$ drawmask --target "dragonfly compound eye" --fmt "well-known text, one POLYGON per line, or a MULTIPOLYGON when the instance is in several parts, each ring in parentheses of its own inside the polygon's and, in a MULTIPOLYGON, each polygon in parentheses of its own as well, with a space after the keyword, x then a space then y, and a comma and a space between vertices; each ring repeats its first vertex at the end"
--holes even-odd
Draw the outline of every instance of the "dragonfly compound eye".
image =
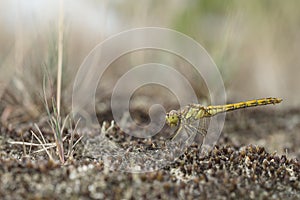
POLYGON ((174 110, 170 111, 168 114, 167 112, 166 118, 166 122, 171 126, 177 126, 179 122, 179 119, 178 112, 174 110))

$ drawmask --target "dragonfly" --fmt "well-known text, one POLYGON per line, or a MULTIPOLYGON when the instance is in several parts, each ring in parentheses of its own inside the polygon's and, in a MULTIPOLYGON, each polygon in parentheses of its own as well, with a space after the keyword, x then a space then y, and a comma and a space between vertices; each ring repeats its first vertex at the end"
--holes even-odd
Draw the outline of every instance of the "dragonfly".
POLYGON ((276 98, 270 97, 268 98, 264 98, 253 100, 244 101, 242 102, 223 105, 217 105, 205 106, 198 104, 191 104, 186 106, 179 110, 172 110, 166 114, 166 123, 171 127, 177 127, 177 128, 170 138, 172 140, 177 137, 177 136, 181 131, 184 128, 187 134, 192 133, 193 137, 197 133, 202 135, 204 137, 206 136, 208 127, 206 118, 207 119, 218 114, 239 109, 251 107, 260 106, 271 104, 277 104, 283 101, 281 98, 276 98), (197 122, 197 126, 193 125, 197 122))

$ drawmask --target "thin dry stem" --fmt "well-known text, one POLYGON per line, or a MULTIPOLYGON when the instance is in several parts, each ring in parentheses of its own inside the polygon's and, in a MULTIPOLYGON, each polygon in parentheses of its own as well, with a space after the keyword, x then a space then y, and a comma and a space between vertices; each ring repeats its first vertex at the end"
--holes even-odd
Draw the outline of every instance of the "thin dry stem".
POLYGON ((102 123, 101 130, 102 133, 106 133, 113 129, 115 125, 114 119, 113 121, 112 119, 111 124, 106 130, 106 126, 107 122, 105 121, 102 123))
MULTIPOLYGON (((29 150, 29 156, 31 154, 32 144, 30 145, 29 150)), ((31 144, 33 142, 33 135, 31 135, 31 144)))
POLYGON ((80 138, 73 144, 72 148, 73 150, 78 143, 83 137, 84 136, 80 136, 80 138))
MULTIPOLYGON (((13 144, 14 146, 14 144, 18 145, 33 146, 41 146, 41 144, 29 142, 17 141, 10 141, 7 143, 13 144)), ((49 146, 54 146, 57 144, 53 143, 44 143, 43 145, 48 147, 49 146)))
POLYGON ((70 118, 69 122, 70 120, 71 133, 71 137, 69 141, 68 151, 67 155, 68 157, 72 156, 72 152, 73 152, 72 150, 81 139, 82 137, 79 138, 75 143, 76 144, 72 144, 74 143, 74 138, 75 132, 80 121, 80 118, 76 123, 74 129, 72 127, 72 123, 70 118))
POLYGON ((38 131, 44 143, 45 145, 46 143, 45 138, 44 137, 40 130, 40 129, 36 123, 34 123, 34 125, 38 131))
POLYGON ((24 141, 23 134, 22 132, 21 136, 23 144, 22 147, 23 145, 23 149, 25 156, 27 156, 25 144, 24 146, 24 141))
POLYGON ((63 8, 64 4, 63 0, 60 0, 59 9, 60 7, 59 14, 59 18, 58 37, 58 61, 57 80, 57 100, 56 98, 57 104, 57 109, 58 115, 60 115, 61 99, 61 90, 62 74, 62 70, 63 52, 63 41, 64 25, 63 20, 64 22, 64 12, 63 8))
MULTIPOLYGON (((37 140, 39 141, 43 148, 46 152, 49 157, 50 160, 54 160, 53 159, 51 155, 47 149, 46 148, 42 141, 39 139, 33 131, 30 131, 37 140)), ((38 131, 41 132, 39 128, 38 127, 38 131)))

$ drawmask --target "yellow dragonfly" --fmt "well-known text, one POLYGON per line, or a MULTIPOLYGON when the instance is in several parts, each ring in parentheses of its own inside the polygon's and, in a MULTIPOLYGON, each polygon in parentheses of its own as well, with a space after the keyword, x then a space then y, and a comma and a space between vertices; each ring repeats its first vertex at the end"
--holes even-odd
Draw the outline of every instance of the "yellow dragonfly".
POLYGON ((199 104, 191 104, 179 110, 173 110, 166 114, 166 123, 171 127, 177 127, 176 132, 175 130, 174 136, 171 136, 172 141, 181 131, 183 127, 187 134, 191 133, 194 135, 198 133, 205 137, 207 132, 207 125, 201 123, 207 123, 206 119, 215 115, 226 112, 244 108, 272 104, 277 104, 283 101, 281 98, 275 98, 269 97, 271 98, 264 98, 260 99, 252 100, 236 103, 224 105, 207 106, 207 107, 203 106, 199 104), (196 123, 195 122, 199 124, 200 128, 192 124, 196 123), (205 120, 203 121, 200 120, 205 120))

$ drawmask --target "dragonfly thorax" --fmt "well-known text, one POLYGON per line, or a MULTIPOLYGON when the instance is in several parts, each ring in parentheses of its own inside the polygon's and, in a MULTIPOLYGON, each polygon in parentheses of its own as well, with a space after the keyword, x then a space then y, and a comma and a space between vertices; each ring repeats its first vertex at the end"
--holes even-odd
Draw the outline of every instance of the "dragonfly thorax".
POLYGON ((166 117, 166 121, 168 125, 172 127, 173 126, 177 126, 180 122, 180 116, 181 116, 180 112, 176 110, 174 110, 170 111, 169 113, 167 113, 166 117))

